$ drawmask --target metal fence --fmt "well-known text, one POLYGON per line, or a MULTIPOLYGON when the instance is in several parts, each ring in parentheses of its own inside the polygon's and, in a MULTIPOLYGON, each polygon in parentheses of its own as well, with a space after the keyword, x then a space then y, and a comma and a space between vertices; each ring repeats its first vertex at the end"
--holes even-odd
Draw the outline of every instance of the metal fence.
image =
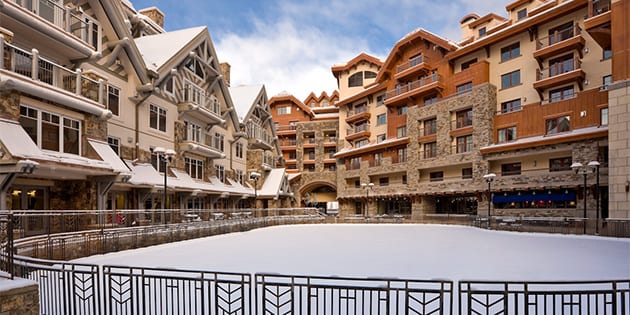
POLYGON ((609 315, 607 314, 623 315, 630 314, 630 279, 621 281, 593 281, 571 282, 518 282, 460 281, 459 286, 459 314, 468 314, 586 314, 609 315))

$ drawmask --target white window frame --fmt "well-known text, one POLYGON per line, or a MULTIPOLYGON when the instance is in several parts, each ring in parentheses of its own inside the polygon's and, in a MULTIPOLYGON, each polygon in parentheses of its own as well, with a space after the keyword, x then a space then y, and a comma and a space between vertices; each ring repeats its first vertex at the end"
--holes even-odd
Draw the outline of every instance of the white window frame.
POLYGON ((82 143, 81 139, 82 131, 82 121, 49 111, 41 110, 37 108, 25 105, 20 105, 20 113, 22 112, 22 108, 34 112, 36 117, 26 116, 20 114, 20 117, 24 117, 26 119, 35 120, 37 130, 36 133, 37 141, 35 141, 38 148, 43 149, 42 144, 44 135, 43 134, 42 123, 44 123, 42 116, 45 114, 50 115, 50 117, 57 117, 58 121, 49 123, 49 124, 58 126, 58 148, 52 151, 77 155, 81 155, 82 149, 82 143), (78 137, 77 141, 78 143, 78 152, 65 152, 64 134, 67 128, 77 131, 78 137), (70 126, 66 126, 66 122, 70 122, 70 126))
POLYGON ((150 104, 149 113, 149 128, 153 129, 158 131, 165 132, 167 131, 166 127, 167 123, 167 110, 162 107, 159 106, 154 104, 150 104), (155 127, 151 126, 152 118, 152 117, 151 113, 155 113, 156 117, 155 127), (164 126, 161 126, 160 121, 161 121, 160 117, 164 115, 164 126))
POLYGON ((108 144, 112 149, 118 156, 121 156, 120 145, 120 138, 109 136, 108 135, 107 140, 108 144))
POLYGON ((194 179, 199 179, 199 180, 203 179, 204 161, 187 157, 185 159, 185 169, 189 176, 194 179))

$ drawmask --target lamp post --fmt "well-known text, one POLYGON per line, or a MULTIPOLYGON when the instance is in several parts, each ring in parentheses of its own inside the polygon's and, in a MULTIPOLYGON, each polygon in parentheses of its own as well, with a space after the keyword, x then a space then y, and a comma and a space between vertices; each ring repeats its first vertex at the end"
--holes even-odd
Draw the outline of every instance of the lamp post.
MULTIPOLYGON (((164 213, 164 209, 168 209, 167 202, 167 175, 168 165, 172 162, 174 157, 176 153, 173 149, 167 149, 160 147, 156 147, 151 149, 150 149, 152 154, 154 154, 157 156, 158 162, 164 162, 164 181, 163 194, 162 207, 164 213)), ((162 222, 165 223, 165 215, 163 212, 162 217, 162 222)))
POLYGON ((483 176, 488 185, 488 214, 487 212, 488 220, 488 228, 490 228, 491 214, 492 197, 491 194, 491 185, 496 175, 495 173, 489 173, 483 176))
POLYGON ((370 183, 372 182, 368 183, 362 183, 361 186, 366 192, 366 199, 365 208, 364 217, 367 217, 368 215, 368 205, 369 191, 373 189, 374 185, 374 183, 370 183))
MULTIPOLYGON (((571 166, 575 173, 583 175, 584 183, 583 191, 584 205, 583 215, 584 221, 584 226, 583 233, 586 234, 587 212, 587 177, 589 173, 597 172, 597 189, 599 189, 599 167, 600 163, 596 161, 591 161, 586 165, 595 169, 590 170, 581 163, 577 162, 573 162, 571 166)), ((597 216, 599 218, 599 191, 597 194, 597 205, 598 203, 597 216)), ((598 233, 598 227, 596 227, 596 233, 598 233)), ((596 225, 598 225, 598 218, 597 219, 596 225)))
POLYGON ((257 172, 255 172, 251 171, 249 177, 250 175, 250 180, 253 180, 254 182, 254 190, 255 194, 254 199, 254 208, 256 208, 257 198, 257 183, 259 179, 261 176, 261 174, 257 172))
POLYGON ((600 206, 600 174, 599 170, 600 164, 599 162, 594 160, 594 161, 589 162, 587 165, 591 167, 595 171, 596 175, 596 229, 596 234, 599 234, 599 228, 600 206))

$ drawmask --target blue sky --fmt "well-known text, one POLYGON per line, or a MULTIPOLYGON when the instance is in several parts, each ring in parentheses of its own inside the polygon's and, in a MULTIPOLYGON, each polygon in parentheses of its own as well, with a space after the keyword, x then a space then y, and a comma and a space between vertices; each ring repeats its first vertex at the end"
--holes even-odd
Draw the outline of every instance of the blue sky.
POLYGON ((303 100, 311 91, 318 95, 323 91, 330 93, 336 89, 336 81, 330 70, 332 65, 345 62, 362 52, 367 52, 384 60, 394 44, 405 35, 420 27, 454 41, 460 41, 459 20, 465 15, 473 12, 483 16, 491 11, 506 17, 505 6, 510 0, 441 0, 380 0, 311 0, 299 1, 277 0, 258 1, 252 0, 215 1, 211 0, 131 0, 136 9, 155 6, 165 13, 165 29, 169 31, 203 25, 207 25, 220 61, 230 63, 232 67, 231 80, 232 85, 247 84, 265 84, 269 98, 285 90, 303 100))

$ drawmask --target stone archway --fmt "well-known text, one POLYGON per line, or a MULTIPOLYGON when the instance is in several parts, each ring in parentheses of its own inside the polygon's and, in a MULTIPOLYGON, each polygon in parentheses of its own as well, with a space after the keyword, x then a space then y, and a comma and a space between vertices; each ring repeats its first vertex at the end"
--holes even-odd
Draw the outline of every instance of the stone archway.
POLYGON ((337 194, 336 185, 327 181, 318 181, 314 182, 311 182, 304 185, 299 189, 300 200, 299 201, 301 206, 312 207, 316 207, 326 211, 330 207, 334 208, 336 212, 337 207, 333 207, 331 202, 336 202, 337 194))

